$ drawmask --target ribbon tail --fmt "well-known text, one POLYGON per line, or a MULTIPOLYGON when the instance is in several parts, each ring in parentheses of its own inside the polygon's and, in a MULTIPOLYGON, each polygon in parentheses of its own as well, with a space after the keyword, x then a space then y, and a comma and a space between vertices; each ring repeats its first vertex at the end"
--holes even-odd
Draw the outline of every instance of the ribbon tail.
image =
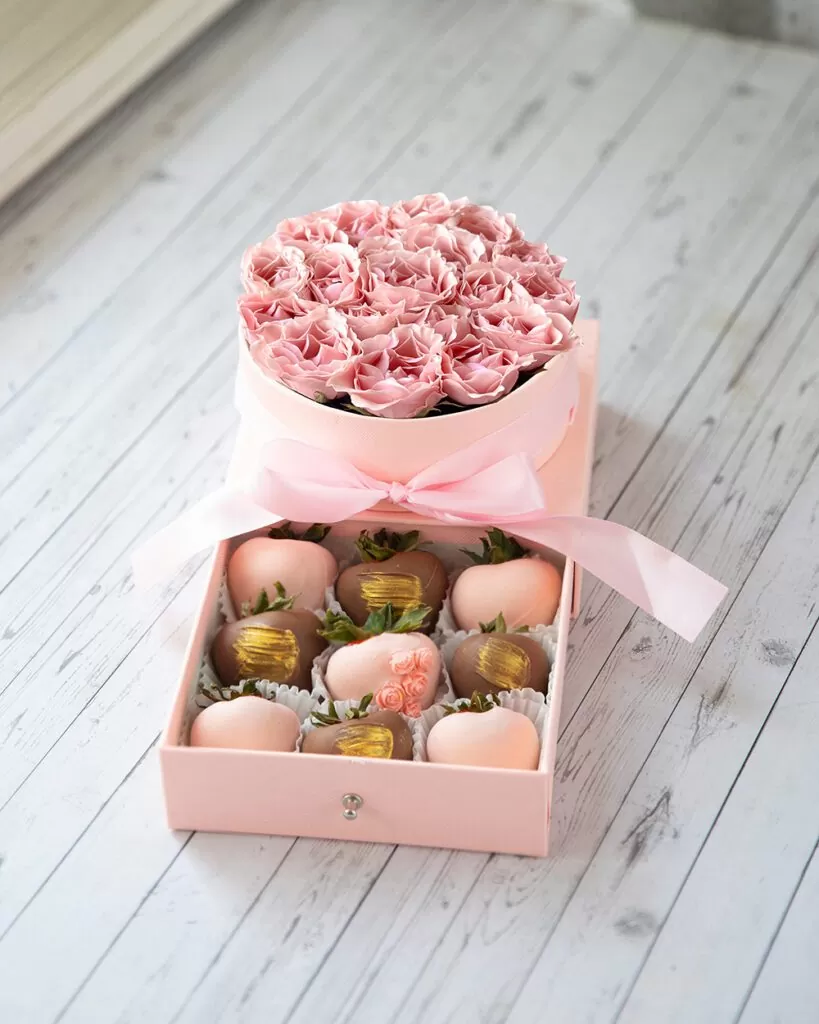
POLYGON ((135 583, 141 590, 164 580, 176 569, 197 553, 225 539, 276 524, 286 518, 258 504, 247 494, 234 488, 224 487, 203 499, 149 539, 133 553, 132 562, 135 583))
POLYGON ((554 516, 535 524, 515 526, 512 531, 520 537, 546 545, 570 558, 686 640, 695 640, 727 593, 727 587, 674 553, 629 528, 606 520, 577 516, 554 516))

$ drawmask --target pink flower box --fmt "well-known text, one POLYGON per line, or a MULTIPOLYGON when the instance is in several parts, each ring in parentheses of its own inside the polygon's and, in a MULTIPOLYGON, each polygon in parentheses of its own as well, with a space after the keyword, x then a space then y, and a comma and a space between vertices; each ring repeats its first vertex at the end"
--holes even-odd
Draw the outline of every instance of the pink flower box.
MULTIPOLYGON (((294 835, 422 845, 542 856, 547 853, 551 797, 570 620, 577 613, 581 577, 572 560, 543 548, 539 551, 562 569, 563 579, 547 722, 538 771, 495 769, 326 755, 187 747, 193 697, 204 652, 220 622, 219 593, 227 558, 240 539, 222 541, 214 552, 206 590, 188 647, 169 722, 161 740, 160 755, 169 826, 176 829, 294 835)), ((556 451, 554 440, 538 452, 539 475, 552 515, 586 514, 596 415, 597 323, 577 324, 584 345, 578 349, 579 397, 562 385, 567 360, 558 354, 544 370, 501 401, 452 416, 413 421, 368 419, 309 402, 261 374, 251 363, 244 346, 246 398, 275 413, 275 420, 290 436, 355 461, 358 468, 377 477, 405 483, 430 462, 430 451, 439 460, 498 430, 527 410, 550 402, 565 420, 572 404, 574 417, 556 451)), ((451 525, 382 503, 334 527, 334 534, 353 536, 365 527, 416 528, 433 544, 474 544, 484 526, 451 525)), ((247 429, 238 439, 230 477, 239 477, 258 460, 258 441, 247 429)))

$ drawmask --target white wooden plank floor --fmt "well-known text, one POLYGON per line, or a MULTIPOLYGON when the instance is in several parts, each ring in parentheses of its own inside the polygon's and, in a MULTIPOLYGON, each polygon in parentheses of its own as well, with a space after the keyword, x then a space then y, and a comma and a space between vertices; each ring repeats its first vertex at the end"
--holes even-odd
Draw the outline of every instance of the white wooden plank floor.
POLYGON ((819 55, 658 24, 635 23, 530 0, 274 0, 244 5, 0 211, 0 1019, 3 1023, 148 1022, 571 1024, 582 1022, 813 1024, 819 1019, 819 695, 819 461, 819 55), (556 785, 554 854, 546 861, 307 840, 169 833, 163 823, 155 748, 203 575, 195 565, 149 596, 133 594, 128 556, 135 543, 216 484, 225 468, 235 422, 230 402, 238 254, 284 216, 365 194, 386 200, 438 189, 515 210, 525 228, 568 256, 589 313, 603 319, 601 410, 591 506, 670 545, 729 584, 732 592, 700 641, 688 647, 588 578, 572 645, 556 785))

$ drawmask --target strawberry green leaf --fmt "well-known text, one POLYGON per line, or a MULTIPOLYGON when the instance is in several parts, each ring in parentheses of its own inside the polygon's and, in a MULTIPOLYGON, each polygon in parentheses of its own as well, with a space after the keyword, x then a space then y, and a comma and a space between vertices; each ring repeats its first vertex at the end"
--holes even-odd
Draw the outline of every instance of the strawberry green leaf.
POLYGON ((285 521, 274 527, 269 530, 267 536, 273 539, 280 539, 301 540, 316 543, 321 543, 331 530, 331 527, 324 524, 314 523, 301 534, 295 532, 290 521, 285 521))
POLYGON ((467 549, 462 549, 463 553, 470 557, 475 564, 500 564, 528 556, 529 552, 516 540, 505 533, 497 527, 492 527, 487 532, 487 536, 481 538, 482 551, 478 554, 467 549))
POLYGON ((295 597, 287 597, 286 590, 278 580, 275 585, 277 595, 275 599, 271 601, 266 589, 262 588, 254 603, 244 602, 241 607, 240 612, 241 618, 273 611, 284 611, 292 609, 295 601, 295 597))
POLYGON ((499 612, 495 619, 487 623, 479 623, 480 631, 483 633, 503 633, 507 632, 506 622, 502 612, 499 612))
POLYGON ((399 553, 415 550, 419 546, 420 536, 420 531, 410 531, 405 533, 393 532, 382 529, 371 535, 366 531, 362 531, 357 539, 356 544, 364 562, 379 561, 385 561, 399 553))

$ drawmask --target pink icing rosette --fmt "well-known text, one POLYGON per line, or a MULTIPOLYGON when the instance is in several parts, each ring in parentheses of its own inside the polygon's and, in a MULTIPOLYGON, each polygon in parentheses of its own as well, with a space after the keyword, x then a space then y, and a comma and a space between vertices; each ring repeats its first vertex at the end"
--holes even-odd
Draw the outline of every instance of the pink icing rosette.
POLYGON ((418 647, 411 650, 397 653, 390 658, 390 666, 392 671, 401 676, 415 675, 427 672, 431 669, 433 662, 432 651, 425 647, 418 647))
POLYGON ((380 708, 397 712, 401 712, 403 710, 406 698, 403 690, 400 684, 387 682, 384 686, 377 690, 374 696, 375 702, 380 708))
POLYGON ((433 666, 433 653, 429 648, 418 647, 411 650, 394 654, 390 660, 391 678, 375 692, 374 698, 377 705, 382 708, 404 713, 410 717, 418 717, 423 709, 421 698, 425 696, 429 688, 430 676, 433 666))
POLYGON ((413 718, 418 718, 424 709, 420 701, 414 698, 407 697, 404 702, 404 706, 403 711, 406 716, 413 718))
POLYGON ((424 675, 410 675, 403 678, 403 688, 408 698, 420 698, 427 692, 427 677, 424 675))
POLYGON ((565 261, 542 243, 526 241, 513 216, 463 199, 451 200, 441 193, 430 193, 386 206, 375 200, 340 203, 314 213, 281 221, 273 235, 246 252, 241 265, 245 294, 239 300, 240 327, 253 358, 264 373, 308 398, 335 403, 338 408, 389 418, 409 418, 431 413, 438 415, 499 400, 558 354, 578 343, 572 328, 579 306, 574 283, 561 277, 565 261))

